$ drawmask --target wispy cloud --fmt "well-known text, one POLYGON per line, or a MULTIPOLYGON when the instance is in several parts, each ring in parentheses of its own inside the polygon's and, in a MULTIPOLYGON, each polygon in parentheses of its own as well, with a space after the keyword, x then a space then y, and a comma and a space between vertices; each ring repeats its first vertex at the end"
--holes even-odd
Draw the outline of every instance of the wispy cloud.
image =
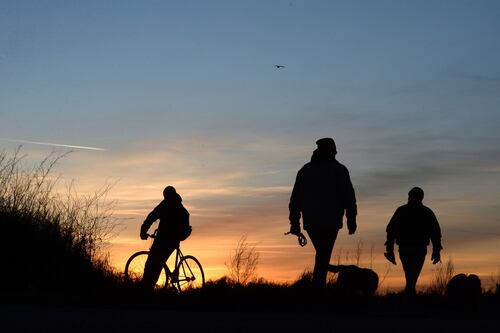
POLYGON ((10 142, 19 143, 50 146, 55 147, 61 147, 75 149, 80 149, 98 151, 107 151, 107 149, 103 148, 85 146, 75 145, 71 145, 56 143, 43 142, 35 141, 24 140, 14 139, 6 139, 6 141, 10 142))
POLYGON ((477 73, 465 72, 461 71, 463 72, 454 72, 450 73, 450 77, 466 80, 477 82, 486 83, 496 84, 500 83, 500 75, 493 73, 487 74, 477 73))

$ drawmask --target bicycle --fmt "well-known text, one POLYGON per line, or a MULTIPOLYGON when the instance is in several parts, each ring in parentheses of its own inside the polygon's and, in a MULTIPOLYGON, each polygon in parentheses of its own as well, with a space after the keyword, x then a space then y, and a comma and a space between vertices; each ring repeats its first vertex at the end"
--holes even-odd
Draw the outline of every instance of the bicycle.
MULTIPOLYGON (((181 292, 196 288, 200 288, 204 286, 205 282, 204 272, 200 263, 193 255, 184 255, 178 246, 176 250, 175 263, 175 268, 172 273, 165 262, 161 271, 160 276, 156 284, 155 288, 169 288, 181 292)), ((124 274, 126 282, 138 283, 142 280, 145 264, 150 251, 139 251, 131 255, 127 261, 124 274)), ((148 234, 148 237, 155 239, 157 230, 152 234, 148 234)))

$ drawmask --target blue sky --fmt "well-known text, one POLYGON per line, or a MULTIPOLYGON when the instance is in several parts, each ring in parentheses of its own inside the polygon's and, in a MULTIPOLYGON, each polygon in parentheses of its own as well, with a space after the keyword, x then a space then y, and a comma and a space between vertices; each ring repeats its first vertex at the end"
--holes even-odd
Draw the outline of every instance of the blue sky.
MULTIPOLYGON (((22 140, 104 148, 100 151, 77 150, 60 165, 60 172, 70 179, 76 178, 83 190, 94 188, 110 179, 118 182, 112 195, 117 201, 117 215, 123 218, 124 231, 118 236, 112 254, 127 253, 143 244, 133 238, 141 221, 160 196, 164 184, 177 186, 201 231, 188 245, 201 252, 212 241, 222 245, 218 255, 204 259, 214 267, 223 267, 223 256, 242 233, 259 244, 263 253, 262 274, 285 280, 293 277, 312 261, 312 250, 293 249, 288 239, 275 236, 287 228, 287 202, 296 171, 309 159, 316 138, 334 136, 339 148, 338 158, 350 169, 360 205, 360 230, 355 239, 341 236, 337 245, 348 249, 358 240, 375 245, 380 253, 387 220, 414 184, 424 188, 428 205, 436 211, 444 230, 445 246, 460 268, 495 274, 500 262, 498 251, 499 240, 500 156, 498 124, 500 120, 500 3, 493 1, 35 1, 1 1, 0 6, 0 148, 9 151, 22 140), (288 266, 275 268, 277 258, 295 258, 288 266), (468 258, 468 254, 484 256, 482 262, 468 258), (286 65, 284 69, 274 69, 273 64, 286 65)), ((51 151, 54 147, 24 144, 24 149, 35 157, 51 151)))

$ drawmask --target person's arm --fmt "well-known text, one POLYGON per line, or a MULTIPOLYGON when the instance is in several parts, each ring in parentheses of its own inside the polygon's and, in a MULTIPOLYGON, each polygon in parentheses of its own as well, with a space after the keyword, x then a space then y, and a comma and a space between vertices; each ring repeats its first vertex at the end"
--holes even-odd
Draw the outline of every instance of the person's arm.
POLYGON ((439 263, 441 259, 440 255, 440 251, 442 250, 441 238, 442 238, 440 226, 434 213, 430 210, 429 224, 430 230, 430 238, 432 243, 433 249, 431 257, 433 264, 439 263))
POLYGON ((399 223, 400 217, 400 209, 398 208, 393 215, 388 224, 386 228, 387 237, 385 245, 388 247, 393 248, 394 246, 395 241, 397 233, 397 228, 399 223))
POLYGON ((290 233, 295 234, 300 234, 301 230, 300 229, 300 222, 302 206, 302 174, 300 170, 297 174, 290 200, 289 207, 290 232, 290 233))
POLYGON ((140 238, 144 240, 148 238, 147 233, 152 224, 160 217, 160 209, 161 203, 153 209, 148 215, 141 226, 140 233, 140 238))
POLYGON ((440 227, 437 219, 435 215, 431 210, 430 213, 430 237, 432 244, 433 248, 436 249, 441 250, 442 248, 441 240, 442 236, 440 227))
POLYGON ((349 174, 346 168, 346 173, 344 189, 344 193, 343 193, 346 216, 347 223, 349 234, 354 234, 357 228, 356 218, 357 214, 357 207, 355 193, 349 174))
POLYGON ((386 251, 384 254, 385 256, 391 263, 396 264, 394 252, 394 245, 397 233, 397 226, 399 222, 399 208, 398 208, 393 215, 388 224, 386 228, 387 237, 386 241, 384 245, 386 246, 386 251))

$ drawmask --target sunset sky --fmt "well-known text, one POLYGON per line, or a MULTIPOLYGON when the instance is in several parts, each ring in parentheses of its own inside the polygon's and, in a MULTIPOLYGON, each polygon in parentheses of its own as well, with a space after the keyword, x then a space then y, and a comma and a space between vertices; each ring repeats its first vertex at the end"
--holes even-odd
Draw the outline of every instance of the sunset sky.
MULTIPOLYGON (((336 243, 332 261, 352 255, 359 241, 363 244, 362 267, 371 265, 384 279, 382 288, 403 286, 401 265, 390 267, 383 257, 386 224, 396 208, 406 202, 408 189, 420 185, 426 193, 424 203, 435 211, 443 232, 443 259, 452 258, 457 272, 480 274, 487 285, 500 269, 500 1, 75 1, 5 1, 0 1, 0 151, 10 152, 21 143, 30 160, 38 161, 52 151, 74 151, 55 167, 63 182, 74 180, 80 193, 96 190, 104 184, 114 183, 108 198, 115 200, 115 215, 120 225, 109 249, 113 263, 121 270, 129 254, 150 245, 139 239, 139 227, 149 211, 161 200, 164 186, 175 185, 191 215, 193 234, 181 247, 201 260, 209 279, 224 276, 230 252, 243 234, 260 252, 259 276, 276 281, 293 281, 306 268, 312 268, 314 255, 312 243, 301 249, 293 236, 283 236, 288 229, 288 202, 296 173, 310 158, 317 138, 334 137, 338 147, 338 160, 349 168, 358 201, 358 232, 350 237, 343 228, 336 243), (287 66, 276 70, 275 64, 287 66)), ((434 272, 428 256, 421 281, 427 283, 434 272)))

